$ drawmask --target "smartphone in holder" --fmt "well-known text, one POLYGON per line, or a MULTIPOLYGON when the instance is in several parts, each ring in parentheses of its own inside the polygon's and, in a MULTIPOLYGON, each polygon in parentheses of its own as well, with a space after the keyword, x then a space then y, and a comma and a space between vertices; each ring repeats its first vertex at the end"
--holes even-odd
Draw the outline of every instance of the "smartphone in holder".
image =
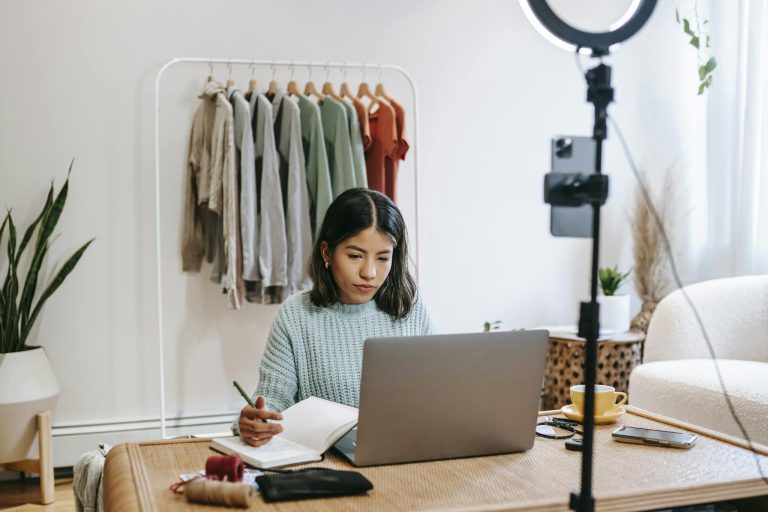
POLYGON ((665 431, 626 426, 621 426, 612 433, 613 439, 619 442, 686 449, 691 448, 697 439, 697 435, 678 432, 665 431))
MULTIPOLYGON (((556 136, 551 141, 551 173, 576 173, 589 174, 595 171, 595 152, 596 146, 593 138, 581 136, 556 136)), ((588 238, 592 236, 592 215, 593 207, 588 204, 574 207, 562 206, 552 206, 551 211, 551 220, 550 231, 553 236, 588 238)))

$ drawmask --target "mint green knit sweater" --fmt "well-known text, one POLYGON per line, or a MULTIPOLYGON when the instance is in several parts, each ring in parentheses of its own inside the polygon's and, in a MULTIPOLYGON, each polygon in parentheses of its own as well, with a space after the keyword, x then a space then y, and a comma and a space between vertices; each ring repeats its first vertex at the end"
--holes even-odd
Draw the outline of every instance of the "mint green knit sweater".
POLYGON ((315 306, 310 299, 309 292, 301 292, 290 297, 282 306, 273 324, 261 363, 258 389, 254 397, 261 395, 265 397, 267 410, 282 411, 291 405, 310 396, 315 396, 340 403, 358 407, 363 348, 364 341, 371 337, 413 336, 433 333, 433 327, 423 302, 417 299, 407 317, 399 320, 380 310, 373 300, 361 305, 336 304, 326 307, 315 306))

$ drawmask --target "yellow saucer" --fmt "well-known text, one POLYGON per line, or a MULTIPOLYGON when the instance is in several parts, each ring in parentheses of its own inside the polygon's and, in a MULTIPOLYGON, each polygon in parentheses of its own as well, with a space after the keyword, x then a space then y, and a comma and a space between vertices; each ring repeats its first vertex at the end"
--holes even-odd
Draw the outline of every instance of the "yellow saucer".
MULTIPOLYGON (((612 423, 618 419, 622 415, 626 412, 624 407, 617 405, 601 416, 595 416, 594 420, 595 424, 607 424, 612 423)), ((561 408, 561 412, 568 418, 579 422, 583 422, 583 416, 572 403, 561 408)))

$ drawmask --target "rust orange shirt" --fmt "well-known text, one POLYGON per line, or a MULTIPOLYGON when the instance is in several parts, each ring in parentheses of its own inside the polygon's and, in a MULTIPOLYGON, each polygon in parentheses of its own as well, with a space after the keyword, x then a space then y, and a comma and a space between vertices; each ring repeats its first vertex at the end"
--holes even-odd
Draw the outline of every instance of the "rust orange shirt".
POLYGON ((386 160, 392 160, 398 149, 398 142, 396 120, 396 114, 394 108, 382 100, 375 111, 368 113, 370 127, 371 141, 369 148, 365 151, 366 161, 366 168, 369 188, 386 194, 386 160))
POLYGON ((396 122, 396 133, 397 141, 395 149, 390 158, 385 159, 385 189, 384 193, 394 202, 396 202, 396 190, 399 167, 399 161, 404 160, 409 148, 409 144, 407 140, 405 125, 405 110, 400 104, 391 99, 390 103, 394 110, 396 122))

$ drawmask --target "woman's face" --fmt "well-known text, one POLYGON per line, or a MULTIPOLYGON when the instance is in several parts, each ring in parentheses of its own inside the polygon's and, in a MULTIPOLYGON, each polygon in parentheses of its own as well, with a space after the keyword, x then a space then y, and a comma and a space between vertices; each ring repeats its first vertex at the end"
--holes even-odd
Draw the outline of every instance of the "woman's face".
POLYGON ((340 302, 346 304, 360 304, 370 301, 386 279, 391 269, 394 245, 391 239, 375 228, 371 227, 341 242, 331 254, 327 242, 322 242, 321 248, 324 261, 330 264, 330 270, 339 291, 340 302))

